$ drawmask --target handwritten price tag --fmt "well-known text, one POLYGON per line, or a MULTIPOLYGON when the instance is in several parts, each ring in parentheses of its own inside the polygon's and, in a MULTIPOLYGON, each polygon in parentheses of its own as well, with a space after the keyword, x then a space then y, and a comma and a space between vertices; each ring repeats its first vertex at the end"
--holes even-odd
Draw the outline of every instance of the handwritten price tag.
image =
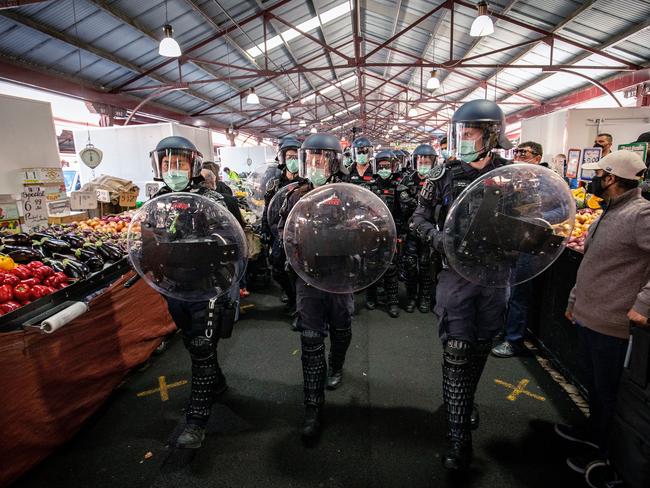
POLYGON ((98 189, 96 191, 97 201, 99 202, 106 203, 110 203, 110 194, 108 190, 98 189))
POLYGON ((124 207, 135 207, 137 202, 138 193, 136 190, 131 192, 121 192, 119 200, 119 206, 124 207))
POLYGON ((48 223, 48 215, 44 188, 39 186, 25 186, 21 194, 22 200, 25 227, 27 231, 35 230, 47 227, 48 223))

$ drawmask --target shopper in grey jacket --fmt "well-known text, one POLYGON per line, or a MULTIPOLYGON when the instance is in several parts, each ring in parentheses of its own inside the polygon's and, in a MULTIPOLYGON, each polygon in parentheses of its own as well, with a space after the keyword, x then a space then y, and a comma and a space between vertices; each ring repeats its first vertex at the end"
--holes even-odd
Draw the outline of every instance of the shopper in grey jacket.
POLYGON ((600 219, 591 226, 585 247, 585 254, 579 269, 576 283, 569 298, 566 317, 579 327, 579 361, 584 370, 590 408, 590 416, 587 428, 582 430, 575 427, 556 425, 556 432, 565 439, 600 448, 600 452, 594 450, 567 460, 570 468, 582 473, 589 462, 606 454, 609 430, 613 419, 617 392, 628 342, 630 323, 647 327, 650 314, 650 203, 641 197, 639 179, 645 170, 645 164, 637 154, 629 151, 616 151, 583 168, 595 170, 592 186, 594 194, 604 199, 605 209, 600 219))

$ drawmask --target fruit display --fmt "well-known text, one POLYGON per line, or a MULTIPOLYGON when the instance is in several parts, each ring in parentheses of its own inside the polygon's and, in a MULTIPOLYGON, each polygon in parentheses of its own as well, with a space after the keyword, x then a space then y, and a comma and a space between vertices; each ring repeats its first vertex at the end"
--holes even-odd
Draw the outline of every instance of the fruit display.
POLYGON ((12 234, 0 237, 0 316, 8 313, 37 299, 52 293, 76 281, 85 279, 93 273, 103 270, 105 265, 120 260, 126 253, 126 237, 132 213, 90 219, 80 222, 53 226, 41 232, 12 234))
POLYGON ((576 213, 574 227, 571 236, 567 245, 568 248, 583 253, 584 251, 584 244, 588 234, 589 227, 599 218, 603 211, 601 209, 583 208, 576 213))

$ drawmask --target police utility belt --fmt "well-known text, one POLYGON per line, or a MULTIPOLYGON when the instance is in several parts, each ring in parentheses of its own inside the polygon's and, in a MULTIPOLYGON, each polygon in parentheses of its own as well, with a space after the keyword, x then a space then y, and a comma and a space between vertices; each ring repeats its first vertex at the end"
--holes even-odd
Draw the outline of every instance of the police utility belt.
POLYGON ((207 312, 207 319, 205 329, 205 336, 209 339, 214 337, 221 338, 230 338, 234 327, 237 309, 237 302, 227 299, 226 300, 216 297, 209 300, 207 312))

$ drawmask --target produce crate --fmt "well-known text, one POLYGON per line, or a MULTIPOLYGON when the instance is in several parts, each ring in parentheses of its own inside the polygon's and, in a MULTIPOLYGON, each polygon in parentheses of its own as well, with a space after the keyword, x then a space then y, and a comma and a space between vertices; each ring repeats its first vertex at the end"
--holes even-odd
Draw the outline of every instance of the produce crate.
POLYGON ((82 212, 72 212, 68 215, 57 215, 48 217, 48 224, 51 225, 62 224, 66 224, 81 220, 85 220, 89 218, 87 210, 82 212))

